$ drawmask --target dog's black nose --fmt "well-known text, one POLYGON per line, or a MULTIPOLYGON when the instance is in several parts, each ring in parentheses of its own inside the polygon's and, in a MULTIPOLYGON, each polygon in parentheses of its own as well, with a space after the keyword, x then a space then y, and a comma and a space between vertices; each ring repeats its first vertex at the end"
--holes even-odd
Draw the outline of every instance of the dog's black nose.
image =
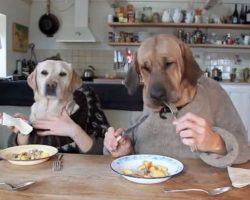
POLYGON ((50 83, 46 84, 46 95, 53 96, 57 95, 56 94, 57 83, 55 82, 50 83))
POLYGON ((163 87, 160 85, 157 84, 153 85, 150 89, 150 96, 151 98, 156 100, 159 101, 163 100, 165 97, 165 92, 164 87, 163 87))

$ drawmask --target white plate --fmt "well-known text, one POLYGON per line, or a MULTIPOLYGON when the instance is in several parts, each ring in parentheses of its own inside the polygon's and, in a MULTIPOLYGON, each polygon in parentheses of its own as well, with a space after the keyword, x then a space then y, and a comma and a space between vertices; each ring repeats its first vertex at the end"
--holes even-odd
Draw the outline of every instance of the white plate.
POLYGON ((159 155, 141 154, 137 155, 134 155, 124 156, 116 159, 112 161, 111 165, 110 165, 112 170, 118 174, 123 176, 126 179, 133 182, 145 184, 150 184, 159 183, 167 180, 173 176, 181 172, 184 168, 183 164, 179 161, 173 158, 159 155), (137 170, 137 169, 143 162, 144 161, 151 161, 155 165, 159 164, 164 166, 168 168, 169 175, 168 176, 153 178, 136 177, 134 176, 128 175, 123 172, 126 169, 137 170))
POLYGON ((22 145, 18 146, 10 147, 0 151, 0 157, 4 159, 9 161, 11 163, 17 165, 33 165, 41 163, 47 161, 47 160, 58 152, 57 148, 51 146, 45 145, 22 145), (11 158, 13 154, 19 154, 23 152, 26 152, 34 149, 41 150, 48 153, 49 155, 49 156, 44 158, 33 160, 25 160, 27 161, 19 160, 15 160, 11 158))

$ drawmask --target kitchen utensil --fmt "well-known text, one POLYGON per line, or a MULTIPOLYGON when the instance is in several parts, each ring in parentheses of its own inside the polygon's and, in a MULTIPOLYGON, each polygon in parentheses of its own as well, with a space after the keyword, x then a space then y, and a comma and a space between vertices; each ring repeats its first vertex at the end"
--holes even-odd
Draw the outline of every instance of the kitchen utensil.
POLYGON ((117 142, 124 136, 125 136, 129 133, 135 128, 141 124, 148 116, 149 115, 145 115, 139 119, 136 123, 127 129, 123 131, 121 135, 116 138, 117 142))
MULTIPOLYGON (((178 110, 176 106, 172 103, 163 102, 165 106, 167 106, 171 112, 175 119, 177 119, 178 110)), ((190 148, 191 151, 194 152, 197 150, 197 146, 195 145, 191 145, 190 148)))
POLYGON ((85 81, 93 81, 94 77, 95 77, 94 73, 95 69, 92 65, 89 65, 87 69, 85 69, 82 76, 82 80, 85 81))
POLYGON ((230 186, 227 186, 223 187, 215 188, 208 190, 206 190, 198 188, 182 189, 170 189, 168 188, 164 189, 164 192, 172 192, 170 193, 179 192, 204 192, 211 196, 219 195, 219 194, 232 190, 232 187, 230 186))
POLYGON ((13 184, 5 182, 0 182, 0 185, 5 185, 10 186, 8 187, 12 190, 23 190, 27 189, 27 188, 35 183, 35 181, 29 181, 25 182, 17 184, 13 184))
POLYGON ((177 119, 178 110, 174 104, 169 102, 170 103, 164 102, 164 105, 168 107, 175 119, 177 119))
POLYGON ((52 168, 53 171, 60 171, 61 169, 61 160, 63 156, 63 154, 59 154, 57 160, 53 161, 52 168))
POLYGON ((39 27, 42 33, 43 33, 48 37, 53 37, 54 34, 58 31, 59 27, 59 22, 58 18, 54 15, 50 13, 50 0, 47 0, 47 13, 41 16, 41 18, 39 20, 39 27))

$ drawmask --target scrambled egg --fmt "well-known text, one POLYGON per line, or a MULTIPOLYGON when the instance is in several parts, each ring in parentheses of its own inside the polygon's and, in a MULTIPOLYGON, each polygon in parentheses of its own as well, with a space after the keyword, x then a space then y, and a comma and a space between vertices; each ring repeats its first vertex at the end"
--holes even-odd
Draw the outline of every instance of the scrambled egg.
POLYGON ((138 168, 138 170, 126 169, 122 171, 127 175, 135 176, 139 177, 150 178, 161 177, 168 176, 169 174, 167 167, 166 167, 162 165, 156 165, 151 162, 153 161, 143 161, 143 162, 138 168))

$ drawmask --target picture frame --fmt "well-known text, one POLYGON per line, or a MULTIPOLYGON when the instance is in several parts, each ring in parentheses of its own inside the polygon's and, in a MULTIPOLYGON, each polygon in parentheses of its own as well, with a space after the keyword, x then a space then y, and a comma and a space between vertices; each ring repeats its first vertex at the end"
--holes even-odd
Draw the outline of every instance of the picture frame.
POLYGON ((13 23, 12 41, 12 43, 13 51, 22 52, 27 52, 28 50, 28 39, 29 29, 28 27, 21 24, 15 23, 13 23))

